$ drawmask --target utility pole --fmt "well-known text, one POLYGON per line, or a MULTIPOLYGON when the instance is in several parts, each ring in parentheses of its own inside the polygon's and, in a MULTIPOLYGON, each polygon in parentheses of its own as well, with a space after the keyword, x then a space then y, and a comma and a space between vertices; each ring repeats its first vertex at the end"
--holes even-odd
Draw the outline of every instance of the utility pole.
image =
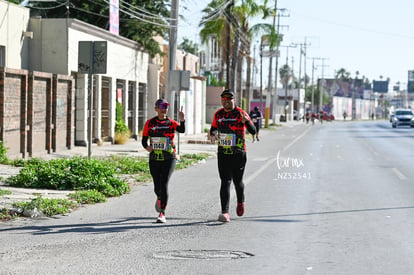
MULTIPOLYGON (((288 100, 287 94, 288 94, 288 82, 291 73, 290 70, 286 73, 288 74, 286 83, 285 88, 285 103, 284 107, 285 123, 287 120, 287 116, 288 100)), ((290 48, 296 48, 297 45, 293 43, 289 44, 291 45, 283 46, 279 46, 282 47, 286 47, 286 68, 289 68, 288 59, 289 59, 288 54, 289 47, 290 48)))
MULTIPOLYGON (((277 0, 275 4, 275 8, 277 19, 277 33, 279 41, 278 40, 276 48, 275 67, 275 90, 273 94, 273 98, 272 102, 273 102, 272 110, 273 118, 273 122, 275 123, 277 119, 277 114, 276 116, 277 111, 278 101, 278 92, 277 88, 278 82, 278 76, 279 72, 278 71, 278 67, 280 52, 279 47, 280 49, 280 44, 282 40, 282 36, 280 34, 280 27, 290 27, 287 25, 280 25, 280 17, 289 17, 289 14, 285 15, 283 15, 283 13, 287 11, 288 10, 284 8, 280 9, 277 9, 277 0), (283 12, 282 13, 282 14, 277 13, 279 11, 283 12)), ((271 71, 271 68, 268 70, 271 71)))
MULTIPOLYGON (((274 55, 270 54, 269 58, 269 62, 268 81, 268 88, 266 96, 265 116, 265 125, 266 129, 268 127, 269 115, 270 111, 269 106, 270 108, 270 103, 272 91, 272 66, 273 56, 274 55)), ((275 15, 273 18, 273 27, 274 29, 276 24, 277 6, 277 0, 275 0, 275 15)), ((272 50, 274 49, 269 49, 272 50)))
POLYGON ((262 104, 263 100, 263 78, 262 74, 263 75, 262 71, 263 71, 262 61, 263 57, 263 37, 261 37, 260 47, 259 51, 260 59, 260 83, 259 100, 259 109, 263 115, 263 108, 262 104))
MULTIPOLYGON (((171 72, 175 70, 176 60, 177 38, 178 14, 179 0, 172 0, 171 5, 170 31, 169 32, 169 44, 168 73, 167 94, 163 96, 167 97, 170 104, 170 109, 169 107, 168 113, 170 117, 174 117, 175 109, 176 93, 180 91, 172 90, 172 74, 171 72)), ((179 100, 177 100, 177 107, 179 104, 179 100)))
POLYGON ((231 11, 230 13, 231 8, 234 4, 234 0, 232 0, 231 3, 228 4, 225 12, 227 16, 226 19, 227 40, 226 51, 227 51, 226 56, 226 87, 228 90, 231 86, 230 66, 230 59, 231 39, 231 33, 230 35, 231 29, 231 24, 230 20, 231 16, 231 11))
POLYGON ((324 74, 324 70, 325 66, 324 63, 327 58, 321 58, 322 62, 322 76, 320 90, 319 107, 319 111, 321 111, 323 106, 323 101, 324 87, 325 83, 324 74))
POLYGON ((314 86, 315 88, 314 81, 314 72, 315 68, 314 61, 316 58, 312 58, 312 87, 311 104, 311 110, 313 113, 314 109, 314 86))
POLYGON ((70 0, 67 0, 66 3, 66 10, 67 8, 66 16, 68 20, 70 16, 70 0))
MULTIPOLYGON (((304 99, 303 108, 305 114, 305 108, 306 102, 305 97, 306 93, 306 47, 310 45, 306 43, 306 36, 305 38, 305 42, 303 43, 298 43, 297 45, 301 46, 300 47, 299 70, 299 74, 298 78, 299 82, 298 93, 298 103, 300 102, 301 84, 301 75, 302 59, 302 55, 304 55, 305 57, 304 61, 305 67, 304 69, 305 73, 305 93, 303 99, 304 99)), ((298 104, 298 110, 297 110, 299 113, 299 106, 298 104)))

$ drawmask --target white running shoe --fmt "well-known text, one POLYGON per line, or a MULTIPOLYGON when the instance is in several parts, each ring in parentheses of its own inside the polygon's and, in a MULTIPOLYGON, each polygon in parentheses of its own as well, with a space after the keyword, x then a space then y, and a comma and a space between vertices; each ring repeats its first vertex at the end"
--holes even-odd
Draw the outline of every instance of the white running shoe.
POLYGON ((229 214, 227 213, 221 213, 218 217, 218 221, 225 222, 229 222, 230 220, 229 214))
POLYGON ((165 215, 161 212, 158 217, 156 222, 159 223, 166 223, 166 219, 165 215))

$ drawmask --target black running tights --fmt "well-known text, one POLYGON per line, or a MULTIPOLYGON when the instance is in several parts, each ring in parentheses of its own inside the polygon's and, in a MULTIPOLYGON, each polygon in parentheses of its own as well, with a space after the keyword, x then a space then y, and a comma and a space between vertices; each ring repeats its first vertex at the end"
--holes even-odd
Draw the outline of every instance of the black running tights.
POLYGON ((232 180, 234 184, 238 203, 244 202, 244 189, 243 176, 247 159, 245 151, 244 153, 237 153, 230 155, 219 153, 218 156, 218 168, 221 181, 220 195, 221 203, 222 213, 229 213, 230 193, 230 187, 232 180))
POLYGON ((154 191, 157 197, 157 198, 161 200, 161 209, 165 211, 168 201, 168 183, 171 175, 174 170, 176 162, 176 159, 172 159, 168 160, 160 161, 155 161, 150 160, 149 163, 150 172, 152 176, 154 184, 154 191))

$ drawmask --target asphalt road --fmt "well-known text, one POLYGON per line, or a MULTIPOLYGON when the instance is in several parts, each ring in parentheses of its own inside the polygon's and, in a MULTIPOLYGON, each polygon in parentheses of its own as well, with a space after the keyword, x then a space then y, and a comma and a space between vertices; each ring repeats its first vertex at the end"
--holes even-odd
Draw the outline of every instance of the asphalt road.
POLYGON ((170 200, 167 211, 167 224, 156 224, 152 184, 136 185, 130 194, 110 200, 106 203, 82 208, 65 217, 31 221, 19 221, 0 225, 0 274, 319 274, 413 274, 414 270, 414 195, 412 162, 413 158, 414 128, 392 128, 387 121, 349 122, 338 121, 331 123, 285 127, 277 131, 263 130, 261 142, 248 144, 248 162, 245 175, 246 189, 246 213, 242 218, 235 215, 235 196, 232 188, 230 223, 222 224, 216 220, 220 211, 219 196, 219 182, 215 157, 202 164, 173 173, 170 188, 170 200))

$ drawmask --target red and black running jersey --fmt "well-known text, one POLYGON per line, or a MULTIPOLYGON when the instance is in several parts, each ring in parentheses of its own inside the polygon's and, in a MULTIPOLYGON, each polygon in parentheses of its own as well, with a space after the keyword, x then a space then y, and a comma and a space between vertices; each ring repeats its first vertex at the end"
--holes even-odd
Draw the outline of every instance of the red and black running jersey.
POLYGON ((248 132, 255 134, 256 130, 251 120, 245 111, 239 107, 235 107, 232 111, 228 112, 225 111, 224 108, 219 109, 214 115, 213 121, 211 126, 210 133, 214 134, 215 131, 217 131, 218 143, 218 153, 232 154, 238 151, 241 152, 246 152, 245 137, 245 127, 250 131, 248 132), (249 120, 244 124, 242 123, 242 119, 241 112, 245 113, 249 120))
POLYGON ((143 145, 145 148, 148 146, 147 141, 149 136, 151 146, 153 147, 153 151, 150 154, 150 160, 165 160, 175 158, 175 146, 174 142, 175 132, 177 131, 181 133, 185 132, 184 121, 180 124, 176 121, 167 117, 166 119, 161 120, 157 116, 148 120, 145 124, 143 131, 143 145))

